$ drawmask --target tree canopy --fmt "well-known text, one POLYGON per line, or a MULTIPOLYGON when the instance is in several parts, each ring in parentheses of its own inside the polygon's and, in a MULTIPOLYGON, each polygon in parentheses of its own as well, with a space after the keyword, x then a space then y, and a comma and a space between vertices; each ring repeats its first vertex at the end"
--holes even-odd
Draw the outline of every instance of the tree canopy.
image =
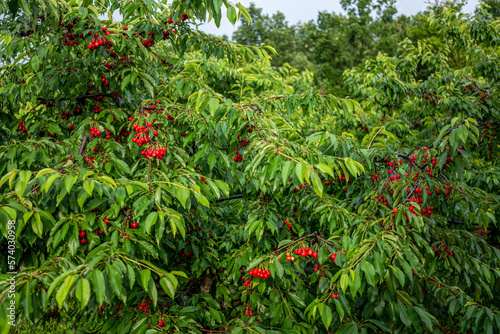
POLYGON ((499 203, 499 22, 483 5, 471 17, 445 6, 415 18, 395 17, 394 1, 342 1, 349 15, 321 13, 321 30, 308 22, 300 30, 321 37, 306 49, 320 57, 322 51, 347 59, 331 73, 311 66, 310 71, 272 62, 286 57, 280 44, 252 45, 276 38, 286 45, 304 45, 300 36, 289 41, 287 35, 296 32, 281 15, 263 18, 258 10, 223 0, 187 1, 0 1, 0 269, 0 332, 79 333, 441 333, 446 331, 495 333, 500 330, 500 253, 495 229, 500 218, 499 203), (240 43, 227 42, 194 29, 196 21, 244 20, 260 27, 282 25, 273 36, 242 33, 240 43), (397 25, 409 21, 429 29, 419 41, 406 39, 411 34, 397 25), (320 81, 330 85, 326 91, 313 88, 320 81), (378 30, 374 24, 382 20, 388 25, 378 30), (328 34, 340 26, 338 38, 328 34))

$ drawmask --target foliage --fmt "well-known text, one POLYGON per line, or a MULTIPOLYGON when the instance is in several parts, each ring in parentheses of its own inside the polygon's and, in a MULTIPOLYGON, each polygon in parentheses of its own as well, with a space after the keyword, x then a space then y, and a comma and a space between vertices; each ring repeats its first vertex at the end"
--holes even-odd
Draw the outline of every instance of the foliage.
POLYGON ((233 35, 233 39, 239 43, 249 45, 258 45, 262 43, 273 46, 277 50, 277 55, 273 60, 273 65, 279 66, 286 62, 297 68, 312 70, 315 74, 315 85, 329 92, 342 96, 348 93, 342 82, 342 75, 343 71, 357 65, 374 56, 380 51, 395 55, 395 47, 408 33, 412 25, 409 19, 405 16, 395 17, 396 11, 393 0, 373 1, 355 1, 348 0, 340 2, 347 15, 325 12, 320 12, 316 21, 312 21, 291 26, 285 21, 282 13, 278 12, 271 17, 261 14, 262 10, 251 4, 249 11, 253 23, 248 25, 244 18, 242 24, 233 35))
MULTIPOLYGON (((221 19, 221 6, 225 4, 229 21, 251 16, 242 6, 223 1, 160 2, 34 1, 0 2, 0 54, 2 61, 0 92, 0 243, 5 249, 9 238, 8 220, 15 220, 16 251, 0 253, 2 273, 8 272, 8 255, 16 258, 16 326, 45 332, 163 333, 200 333, 214 331, 236 333, 405 333, 440 332, 440 328, 492 333, 500 330, 500 250, 475 234, 476 227, 496 226, 499 217, 498 119, 499 25, 481 8, 472 20, 450 9, 431 14, 427 23, 451 45, 441 50, 425 43, 401 42, 396 58, 381 53, 358 68, 344 72, 343 79, 354 101, 311 90, 312 74, 270 64, 272 47, 245 46, 226 42, 190 28, 193 20, 221 19), (459 48, 469 62, 457 70, 447 65, 453 48, 459 48), (110 15, 119 12, 124 19, 119 23, 110 15)), ((0 329, 7 332, 8 275, 0 275, 0 329)))

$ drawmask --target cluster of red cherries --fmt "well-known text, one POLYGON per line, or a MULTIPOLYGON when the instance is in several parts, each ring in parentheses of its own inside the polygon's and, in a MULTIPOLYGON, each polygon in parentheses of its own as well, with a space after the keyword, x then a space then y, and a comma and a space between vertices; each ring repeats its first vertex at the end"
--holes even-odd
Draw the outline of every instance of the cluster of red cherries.
POLYGON ((101 135, 101 131, 99 129, 92 127, 89 128, 89 129, 91 133, 91 137, 97 137, 101 135))
POLYGON ((101 74, 101 80, 104 85, 105 86, 109 88, 109 81, 106 79, 104 74, 101 74))
POLYGON ((158 149, 151 148, 146 149, 148 150, 142 151, 141 150, 141 155, 148 159, 151 157, 156 158, 162 161, 166 161, 163 158, 163 156, 165 156, 167 152, 167 149, 165 148, 156 148, 158 149))
MULTIPOLYGON (((443 257, 441 258, 444 260, 446 256, 446 254, 451 255, 449 256, 454 256, 454 254, 452 250, 451 252, 449 248, 446 248, 445 244, 441 243, 440 245, 442 249, 443 248, 445 253, 443 257)), ((442 252, 439 248, 438 250, 437 247, 433 247, 433 250, 435 250, 437 255, 440 256, 442 252)))
MULTIPOLYGON (((58 306, 55 306, 54 311, 55 312, 49 312, 47 315, 47 317, 54 319, 56 319, 59 314, 58 315, 59 311, 59 310, 58 306)), ((45 292, 45 289, 44 290, 45 292)))
MULTIPOLYGON (((99 46, 101 46, 105 45, 107 48, 108 49, 112 47, 112 42, 105 39, 105 38, 101 38, 96 40, 91 40, 91 43, 87 45, 88 49, 92 50, 96 50, 99 46)), ((109 35, 109 31, 106 31, 106 35, 109 35)), ((106 27, 103 27, 103 29, 106 29, 106 27)), ((94 37, 96 37, 99 35, 96 33, 97 36, 94 37)), ((110 51, 108 50, 107 50, 108 52, 110 51)))
MULTIPOLYGON (((147 304, 144 302, 142 302, 138 308, 141 311, 145 313, 147 313, 151 307, 151 302, 150 300, 147 304)), ((151 314, 153 313, 151 312, 150 312, 151 314)))
POLYGON ((87 242, 86 235, 86 231, 79 228, 79 232, 80 242, 81 245, 85 245, 87 242))
POLYGON ((187 253, 184 251, 183 251, 180 253, 181 257, 187 257, 189 259, 194 257, 194 255, 193 251, 191 251, 187 253))
POLYGON ((371 132, 367 126, 366 122, 365 124, 364 122, 364 127, 362 123, 359 123, 359 127, 361 127, 363 131, 365 131, 369 133, 371 132))
POLYGON ((437 97, 432 94, 428 93, 427 90, 424 90, 422 97, 426 99, 429 99, 429 103, 432 104, 436 105, 441 98, 442 97, 437 97))
POLYGON ((317 259, 318 253, 308 247, 300 247, 299 249, 294 251, 295 255, 300 255, 303 257, 311 256, 315 259, 317 259))
POLYGON ((263 269, 259 268, 255 268, 249 271, 249 275, 256 277, 265 279, 266 280, 271 276, 271 272, 268 270, 263 269))
POLYGON ((284 223, 286 225, 290 228, 286 230, 288 231, 289 233, 291 226, 292 228, 292 222, 289 222, 285 220, 284 223))
POLYGON ((246 309, 245 315, 248 316, 252 316, 253 314, 251 308, 248 306, 244 308, 246 309))
POLYGON ((140 147, 145 144, 149 142, 150 140, 146 134, 145 133, 149 130, 148 129, 147 127, 151 127, 153 123, 149 122, 146 124, 147 126, 139 126, 137 123, 133 125, 133 130, 137 132, 139 132, 134 135, 134 137, 132 141, 138 144, 140 147), (144 134, 143 136, 142 133, 144 133, 144 134))
MULTIPOLYGON (((237 154, 233 159, 235 162, 241 162, 243 160, 243 156, 238 153, 237 154)), ((238 151, 238 148, 235 148, 235 151, 238 151)))
POLYGON ((428 217, 430 217, 434 209, 431 205, 430 207, 425 208, 421 210, 421 213, 427 216, 428 217))
POLYGON ((18 129, 21 134, 23 134, 27 133, 25 125, 25 122, 19 121, 18 129))

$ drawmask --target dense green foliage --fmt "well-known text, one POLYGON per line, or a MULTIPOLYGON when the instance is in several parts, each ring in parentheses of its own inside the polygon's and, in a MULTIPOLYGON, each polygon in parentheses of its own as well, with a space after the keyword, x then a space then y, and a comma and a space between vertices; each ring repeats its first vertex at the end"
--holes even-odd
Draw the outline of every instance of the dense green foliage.
MULTIPOLYGON (((397 45, 408 37, 416 46, 419 40, 440 49, 448 44, 433 31, 426 19, 432 14, 439 14, 445 7, 460 11, 466 0, 454 1, 449 0, 432 2, 427 9, 412 16, 398 15, 395 5, 395 0, 342 0, 341 4, 345 14, 320 11, 316 20, 289 26, 283 13, 279 12, 271 16, 266 15, 252 3, 248 10, 253 24, 249 24, 246 18, 242 18, 242 23, 233 35, 233 40, 240 44, 258 46, 262 43, 274 47, 279 55, 273 57, 272 64, 279 67, 286 63, 298 69, 306 69, 314 72, 314 86, 325 90, 338 96, 347 96, 348 90, 341 77, 344 71, 363 64, 367 60, 374 58, 380 52, 393 56, 401 55, 397 45)), ((453 69, 461 68, 466 61, 461 55, 460 48, 456 48, 449 59, 453 69)), ((494 16, 500 7, 497 0, 491 0, 485 2, 491 6, 494 16)), ((430 73, 421 73, 418 68, 418 78, 424 78, 430 73)))
MULTIPOLYGON (((499 120, 499 22, 481 7, 471 19, 445 6, 419 19, 437 39, 385 41, 392 54, 363 51, 364 63, 345 63, 341 83, 351 100, 312 90, 314 75, 288 66, 272 66, 273 48, 229 43, 192 29, 192 23, 213 18, 220 23, 223 4, 232 23, 241 16, 250 21, 255 12, 225 1, 94 1, 0 1, 0 269, 0 334, 9 331, 8 304, 15 301, 15 329, 45 333, 211 333, 440 333, 446 330, 492 333, 500 331, 500 253, 496 236, 478 237, 477 227, 494 229, 500 217, 499 120), (15 297, 10 296, 9 271, 15 271, 15 297), (112 17, 120 12, 121 22, 112 17)), ((353 10, 346 19, 357 29, 371 29, 371 20, 353 10)), ((379 18, 394 23, 393 1, 383 1, 379 18)), ((376 8, 366 0, 366 8, 369 13, 376 8)), ((324 14, 326 22, 340 17, 324 14)), ((342 1, 348 9, 354 2, 342 1)))

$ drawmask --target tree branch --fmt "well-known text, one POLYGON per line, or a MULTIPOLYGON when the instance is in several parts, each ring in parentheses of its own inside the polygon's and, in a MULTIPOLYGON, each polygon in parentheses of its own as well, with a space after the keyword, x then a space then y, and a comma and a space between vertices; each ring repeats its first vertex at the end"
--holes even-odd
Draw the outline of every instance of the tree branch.
POLYGON ((82 142, 79 150, 78 153, 79 156, 82 156, 84 149, 89 137, 88 134, 84 134, 82 142))

